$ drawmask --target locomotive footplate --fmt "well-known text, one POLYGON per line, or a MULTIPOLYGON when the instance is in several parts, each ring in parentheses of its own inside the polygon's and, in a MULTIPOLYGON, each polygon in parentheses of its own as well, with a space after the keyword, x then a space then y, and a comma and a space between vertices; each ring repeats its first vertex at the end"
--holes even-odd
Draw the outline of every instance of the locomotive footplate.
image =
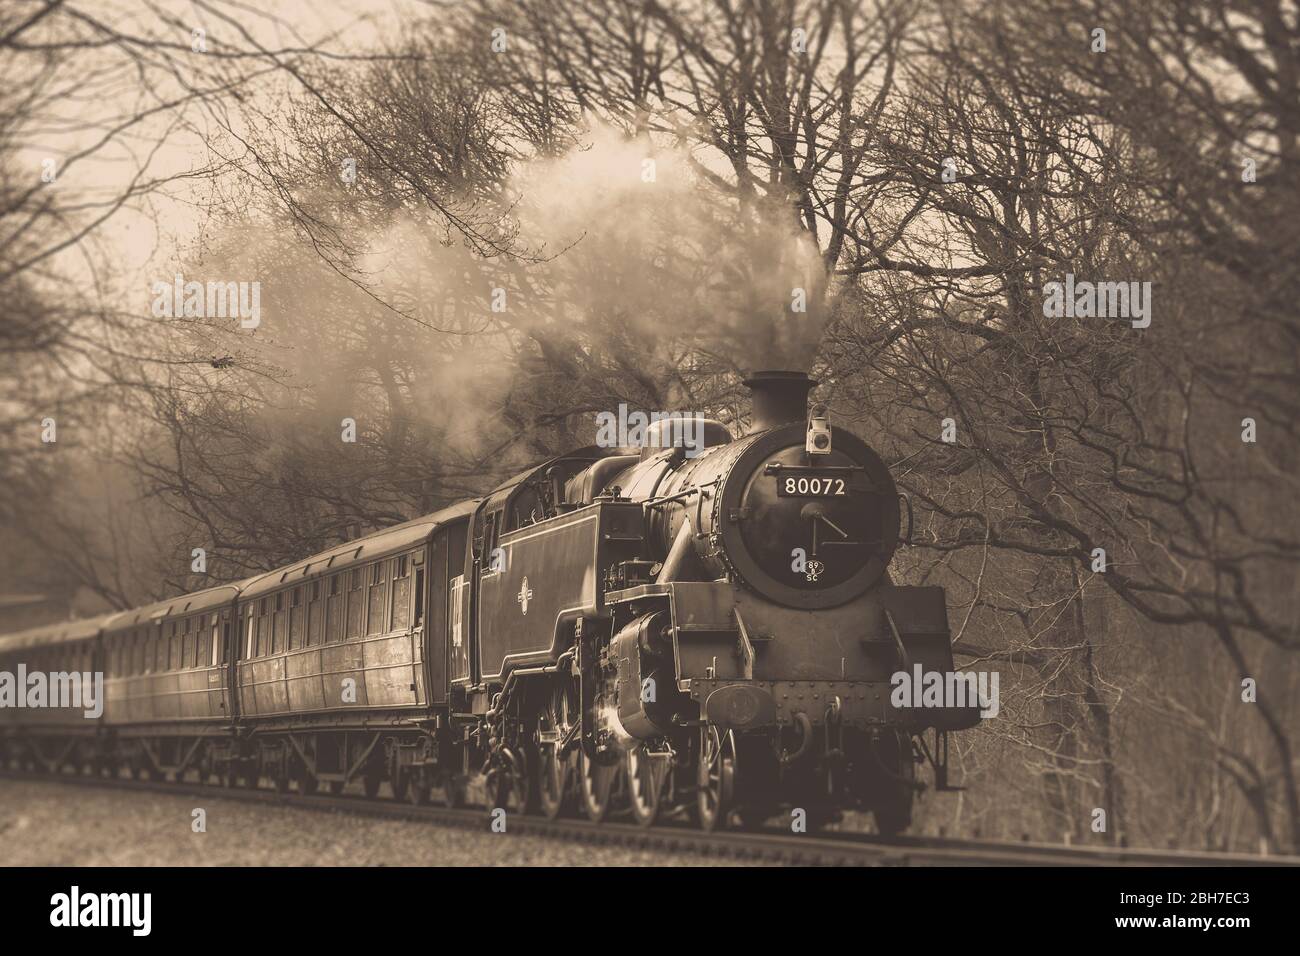
POLYGON ((795 724, 795 713, 804 713, 814 726, 825 724, 829 713, 838 707, 839 719, 844 725, 861 727, 890 725, 909 728, 915 724, 915 716, 892 706, 890 682, 836 681, 740 681, 720 679, 691 679, 688 694, 702 705, 705 718, 714 723, 739 729, 757 729, 764 726, 795 724))

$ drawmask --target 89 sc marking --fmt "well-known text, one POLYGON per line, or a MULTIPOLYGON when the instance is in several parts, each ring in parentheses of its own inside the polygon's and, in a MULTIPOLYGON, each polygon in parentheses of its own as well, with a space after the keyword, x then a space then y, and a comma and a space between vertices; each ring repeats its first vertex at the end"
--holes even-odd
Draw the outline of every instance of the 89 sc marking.
POLYGON ((778 489, 779 496, 809 497, 820 497, 843 496, 847 494, 845 479, 836 477, 801 477, 787 476, 779 480, 778 489))

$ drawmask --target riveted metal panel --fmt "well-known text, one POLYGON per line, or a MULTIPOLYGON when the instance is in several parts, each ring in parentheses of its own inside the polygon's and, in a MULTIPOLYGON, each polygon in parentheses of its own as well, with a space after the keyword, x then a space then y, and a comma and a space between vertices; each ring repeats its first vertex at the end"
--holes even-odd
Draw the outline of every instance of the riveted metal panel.
POLYGON ((503 569, 479 574, 478 631, 482 679, 498 679, 509 666, 552 660, 562 651, 567 625, 578 617, 604 615, 602 587, 605 572, 612 562, 635 556, 642 543, 642 509, 638 503, 604 502, 500 535, 498 546, 506 552, 503 569))

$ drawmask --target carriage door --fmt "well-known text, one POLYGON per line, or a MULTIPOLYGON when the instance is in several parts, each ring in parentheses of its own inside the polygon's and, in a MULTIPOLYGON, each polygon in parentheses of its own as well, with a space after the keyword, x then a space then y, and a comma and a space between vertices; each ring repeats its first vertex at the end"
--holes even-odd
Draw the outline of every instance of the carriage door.
POLYGON ((441 703, 447 700, 449 683, 470 679, 469 635, 464 605, 468 595, 464 574, 469 523, 467 518, 438 527, 432 540, 428 584, 429 605, 425 618, 425 642, 429 671, 430 703, 441 703))

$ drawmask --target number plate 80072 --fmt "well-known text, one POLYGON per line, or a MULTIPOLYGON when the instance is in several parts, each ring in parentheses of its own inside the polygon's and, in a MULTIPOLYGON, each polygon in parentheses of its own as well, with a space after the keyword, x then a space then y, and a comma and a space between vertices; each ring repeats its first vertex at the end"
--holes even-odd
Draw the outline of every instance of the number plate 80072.
POLYGON ((844 496, 848 495, 848 486, 845 478, 831 475, 810 475, 806 474, 798 476, 788 475, 777 475, 778 497, 812 497, 816 498, 844 496))

